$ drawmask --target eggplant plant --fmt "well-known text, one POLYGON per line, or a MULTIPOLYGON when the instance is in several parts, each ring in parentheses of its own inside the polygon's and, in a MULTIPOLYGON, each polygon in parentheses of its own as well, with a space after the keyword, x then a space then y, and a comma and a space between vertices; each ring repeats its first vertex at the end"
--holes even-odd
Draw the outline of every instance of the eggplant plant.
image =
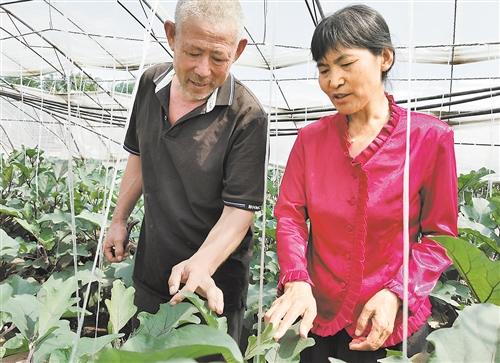
MULTIPOLYGON (((281 173, 269 172, 265 207, 254 219, 255 240, 244 332, 247 343, 243 350, 227 335, 225 320, 209 310, 205 301, 193 294, 186 294, 186 301, 174 306, 163 304, 157 314, 139 313, 140 327, 128 336, 122 331, 135 312, 131 275, 134 261, 132 256, 122 263, 94 265, 108 202, 111 215, 117 196, 111 187, 115 174, 119 183, 121 173, 94 160, 45 158, 42 150, 22 148, 0 158, 0 321, 0 358, 22 353, 26 362, 122 362, 137 361, 160 362, 168 361, 189 362, 207 356, 230 362, 298 362, 302 350, 315 343, 312 339, 301 339, 295 324, 279 342, 273 340, 274 327, 263 325, 259 313, 268 309, 275 297, 279 275, 276 251, 276 221, 273 215, 281 173)), ((479 359, 486 361, 498 360, 500 323, 491 317, 500 317, 500 240, 499 235, 500 213, 500 184, 489 185, 483 178, 493 171, 482 169, 459 177, 459 238, 435 236, 447 250, 453 264, 442 276, 431 297, 435 310, 443 312, 444 320, 433 316, 430 322, 435 330, 427 337, 435 350, 409 358, 415 362, 473 361, 479 359)), ((404 360, 399 352, 388 352, 387 362, 404 360)), ((140 202, 132 217, 142 219, 142 206, 140 202)), ((132 230, 131 240, 137 239, 138 231, 132 230)))

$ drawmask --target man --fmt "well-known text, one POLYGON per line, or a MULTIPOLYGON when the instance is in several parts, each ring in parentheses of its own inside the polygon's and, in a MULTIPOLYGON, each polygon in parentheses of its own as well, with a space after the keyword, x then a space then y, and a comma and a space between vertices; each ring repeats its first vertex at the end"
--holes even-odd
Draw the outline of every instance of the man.
POLYGON ((230 68, 244 50, 248 40, 241 38, 244 29, 242 9, 237 0, 179 0, 175 13, 175 24, 168 20, 164 25, 169 45, 174 53, 173 64, 162 64, 148 69, 141 78, 124 144, 125 148, 130 154, 121 184, 119 196, 104 246, 105 255, 110 262, 120 262, 128 255, 123 247, 127 220, 141 194, 144 198, 145 215, 141 229, 133 276, 136 292, 135 303, 139 311, 157 312, 159 304, 169 301, 173 306, 184 298, 178 291, 198 292, 207 298, 211 310, 228 317, 228 333, 239 343, 245 307, 249 275, 249 264, 253 248, 252 228, 254 211, 260 209, 264 195, 267 116, 254 95, 230 74, 230 68))

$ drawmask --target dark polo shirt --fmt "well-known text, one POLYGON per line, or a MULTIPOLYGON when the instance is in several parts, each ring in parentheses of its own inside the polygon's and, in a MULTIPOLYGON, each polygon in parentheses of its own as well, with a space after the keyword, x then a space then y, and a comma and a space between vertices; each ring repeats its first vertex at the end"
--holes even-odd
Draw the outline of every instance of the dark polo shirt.
MULTIPOLYGON (((221 215, 224 205, 250 210, 259 210, 263 201, 264 193, 267 116, 255 96, 230 74, 224 84, 214 92, 207 102, 181 118, 172 127, 168 118, 170 87, 173 70, 170 64, 162 64, 148 69, 141 77, 124 144, 125 149, 141 158, 145 215, 141 229, 133 276, 135 283, 166 300, 170 299, 167 282, 173 266, 193 255, 200 246, 221 215)), ((213 277, 224 293, 225 305, 228 309, 244 307, 248 285, 249 265, 253 248, 253 234, 250 228, 237 250, 219 267, 213 277)))

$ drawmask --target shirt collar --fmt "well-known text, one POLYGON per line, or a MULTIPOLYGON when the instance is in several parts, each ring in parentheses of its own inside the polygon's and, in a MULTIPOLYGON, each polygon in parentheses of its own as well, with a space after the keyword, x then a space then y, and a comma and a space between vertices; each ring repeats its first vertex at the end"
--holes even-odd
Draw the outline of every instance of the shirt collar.
MULTIPOLYGON (((223 106, 227 106, 231 105, 234 99, 235 83, 235 78, 230 72, 225 82, 218 88, 213 92, 206 102, 206 113, 210 112, 218 105, 223 106)), ((170 84, 175 73, 173 66, 171 64, 168 68, 153 80, 156 86, 155 91, 156 94, 170 84)))

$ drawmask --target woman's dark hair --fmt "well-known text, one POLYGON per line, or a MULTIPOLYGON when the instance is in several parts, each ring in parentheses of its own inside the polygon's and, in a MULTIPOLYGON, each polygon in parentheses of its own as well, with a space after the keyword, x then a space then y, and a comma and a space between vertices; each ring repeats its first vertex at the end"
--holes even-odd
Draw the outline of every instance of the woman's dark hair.
MULTIPOLYGON (((387 48, 393 51, 394 56, 393 65, 395 58, 395 54, 388 25, 382 16, 374 9, 365 5, 358 4, 345 7, 323 19, 316 28, 313 35, 311 43, 311 50, 313 59, 317 62, 324 58, 326 54, 329 50, 337 50, 341 47, 350 48, 360 48, 369 50, 373 55, 378 56, 387 48)), ((385 80, 390 69, 382 73, 382 79, 385 80)))

